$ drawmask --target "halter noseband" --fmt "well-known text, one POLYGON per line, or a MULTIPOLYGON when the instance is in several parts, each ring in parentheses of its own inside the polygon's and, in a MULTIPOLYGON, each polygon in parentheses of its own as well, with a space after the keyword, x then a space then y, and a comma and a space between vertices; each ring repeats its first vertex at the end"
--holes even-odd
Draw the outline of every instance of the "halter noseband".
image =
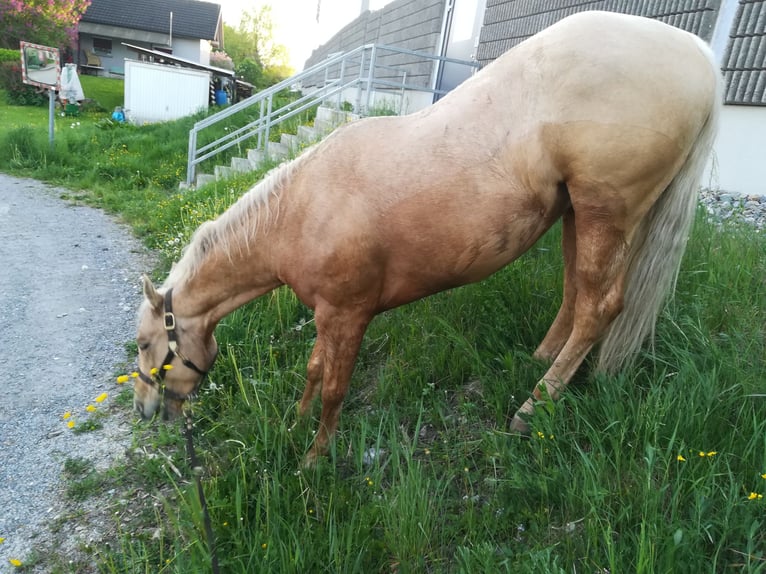
POLYGON ((179 349, 175 318, 172 308, 172 287, 165 292, 164 303, 164 313, 163 317, 164 325, 168 338, 168 351, 162 363, 155 376, 151 376, 138 369, 139 378, 148 385, 154 387, 159 387, 161 394, 180 401, 184 401, 188 399, 194 391, 186 395, 182 395, 166 387, 164 383, 166 372, 164 365, 170 365, 175 357, 179 358, 184 366, 194 371, 203 378, 209 373, 198 367, 189 359, 182 354, 179 349))

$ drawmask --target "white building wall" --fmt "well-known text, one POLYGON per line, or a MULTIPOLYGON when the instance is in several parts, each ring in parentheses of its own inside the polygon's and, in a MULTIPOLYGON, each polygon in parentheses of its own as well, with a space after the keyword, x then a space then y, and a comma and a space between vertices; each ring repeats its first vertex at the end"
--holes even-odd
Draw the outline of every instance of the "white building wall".
POLYGON ((714 153, 703 181, 703 186, 724 191, 741 193, 751 195, 766 195, 766 107, 726 105, 723 109, 717 138, 714 147, 714 153))
POLYGON ((135 61, 125 60, 125 107, 130 122, 140 125, 149 123, 173 120, 193 114, 209 107, 209 87, 210 77, 208 72, 135 61))
POLYGON ((172 42, 172 55, 178 57, 205 65, 209 65, 210 51, 209 41, 204 40, 180 38, 174 38, 172 42))

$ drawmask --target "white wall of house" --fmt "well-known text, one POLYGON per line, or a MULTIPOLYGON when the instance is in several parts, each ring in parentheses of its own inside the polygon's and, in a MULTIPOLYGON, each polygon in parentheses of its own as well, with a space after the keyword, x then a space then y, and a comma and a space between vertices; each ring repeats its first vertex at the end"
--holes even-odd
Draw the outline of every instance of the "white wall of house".
POLYGON ((130 60, 125 60, 125 106, 129 120, 138 125, 172 120, 187 116, 208 108, 209 102, 209 87, 210 77, 208 72, 130 60))
POLYGON ((714 147, 714 153, 703 181, 703 186, 724 191, 735 192, 751 195, 766 195, 766 107, 727 105, 723 107, 718 135, 714 147))
POLYGON ((211 50, 209 41, 204 40, 180 38, 173 38, 172 43, 172 54, 177 57, 199 63, 205 65, 209 65, 210 61, 210 54, 211 50))

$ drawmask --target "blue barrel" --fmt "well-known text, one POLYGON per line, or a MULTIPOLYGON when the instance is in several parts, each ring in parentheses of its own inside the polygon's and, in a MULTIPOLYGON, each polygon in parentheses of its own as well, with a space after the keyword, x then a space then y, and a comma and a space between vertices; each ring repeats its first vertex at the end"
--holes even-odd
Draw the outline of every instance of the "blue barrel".
POLYGON ((223 90, 215 90, 215 101, 216 105, 224 105, 228 103, 228 97, 227 93, 223 90))

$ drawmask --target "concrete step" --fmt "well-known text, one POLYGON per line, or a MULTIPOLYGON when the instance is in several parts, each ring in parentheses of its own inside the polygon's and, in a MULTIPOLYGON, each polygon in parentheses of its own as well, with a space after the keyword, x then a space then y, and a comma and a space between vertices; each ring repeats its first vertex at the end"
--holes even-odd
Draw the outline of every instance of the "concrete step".
POLYGON ((298 127, 297 136, 300 141, 305 144, 311 144, 319 139, 317 132, 313 127, 302 125, 298 127))
POLYGON ((264 162, 265 156, 263 150, 255 149, 248 149, 247 152, 247 159, 257 166, 264 162))
POLYGON ((228 179, 232 177, 236 174, 235 170, 230 167, 217 165, 214 169, 215 178, 218 180, 228 179))
POLYGON ((242 158, 236 157, 231 159, 231 168, 235 171, 240 173, 244 173, 252 171, 257 168, 257 163, 252 161, 248 158, 242 158))
POLYGON ((297 135, 282 133, 281 136, 280 143, 286 147, 291 155, 294 155, 300 152, 301 146, 301 142, 297 135))
POLYGON ((217 179, 215 175, 205 174, 199 173, 196 177, 196 187, 198 188, 207 185, 216 181, 217 179))
POLYGON ((289 155, 289 151, 288 147, 280 142, 269 142, 268 147, 267 154, 270 159, 275 160, 280 160, 285 158, 289 155))
POLYGON ((317 110, 316 118, 323 121, 327 121, 336 125, 340 125, 348 122, 354 119, 358 119, 358 115, 348 112, 325 106, 320 106, 317 110))
POLYGON ((314 121, 313 127, 319 138, 320 139, 335 129, 336 125, 330 121, 317 118, 314 121))

